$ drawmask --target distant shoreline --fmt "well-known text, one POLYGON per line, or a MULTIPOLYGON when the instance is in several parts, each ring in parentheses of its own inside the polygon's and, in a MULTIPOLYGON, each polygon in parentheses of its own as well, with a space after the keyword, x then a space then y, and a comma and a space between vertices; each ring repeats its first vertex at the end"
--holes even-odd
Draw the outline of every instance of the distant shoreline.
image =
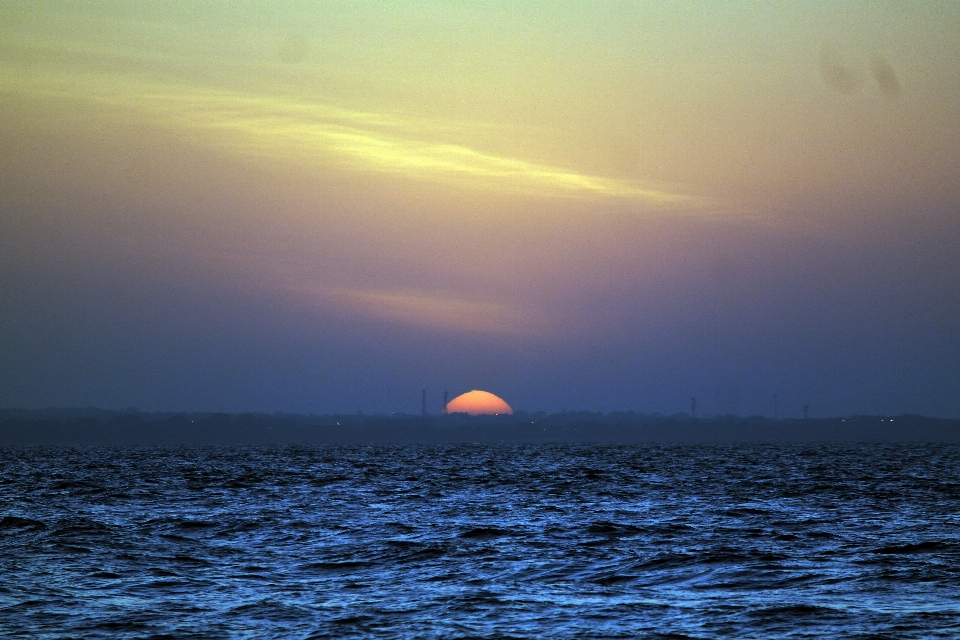
POLYGON ((548 443, 745 442, 960 442, 960 419, 941 419, 912 415, 890 416, 856 416, 809 419, 774 419, 760 416, 742 417, 732 415, 696 418, 683 414, 665 416, 657 414, 568 412, 556 414, 518 412, 510 416, 426 415, 343 415, 162 412, 148 413, 92 409, 0 409, 0 446, 169 445, 251 445, 397 443, 548 443))

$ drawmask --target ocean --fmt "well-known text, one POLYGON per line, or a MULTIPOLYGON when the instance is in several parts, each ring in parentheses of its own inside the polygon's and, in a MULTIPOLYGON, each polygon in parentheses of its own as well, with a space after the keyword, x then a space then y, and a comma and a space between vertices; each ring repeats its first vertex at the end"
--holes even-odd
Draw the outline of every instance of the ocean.
POLYGON ((960 444, 606 444, 335 445, 254 447, 0 447, 0 636, 39 638, 337 638, 354 637, 467 638, 769 637, 922 638, 960 636, 960 444))

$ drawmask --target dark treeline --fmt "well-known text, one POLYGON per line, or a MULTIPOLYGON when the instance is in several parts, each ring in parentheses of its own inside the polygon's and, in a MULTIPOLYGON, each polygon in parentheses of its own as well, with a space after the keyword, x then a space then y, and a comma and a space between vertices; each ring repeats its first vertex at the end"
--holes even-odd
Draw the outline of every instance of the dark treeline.
POLYGON ((518 412, 511 416, 484 416, 338 415, 187 413, 142 413, 135 410, 65 409, 26 410, 0 409, 0 445, 182 445, 205 444, 302 444, 386 442, 454 443, 459 442, 604 442, 615 443, 644 442, 915 442, 960 441, 960 420, 930 418, 912 415, 890 416, 858 416, 802 420, 728 416, 693 418, 681 413, 670 416, 616 412, 608 414, 577 412, 554 414, 518 412))

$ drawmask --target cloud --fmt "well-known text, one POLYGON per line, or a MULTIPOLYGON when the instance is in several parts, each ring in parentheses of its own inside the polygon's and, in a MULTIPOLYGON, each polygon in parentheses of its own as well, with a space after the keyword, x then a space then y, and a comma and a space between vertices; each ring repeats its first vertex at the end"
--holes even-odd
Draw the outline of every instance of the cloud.
POLYGON ((203 136, 210 144, 241 154, 306 164, 331 162, 358 170, 400 174, 416 179, 452 183, 470 187, 551 197, 597 197, 627 199, 653 210, 694 209, 707 205, 701 198, 628 180, 586 174, 570 169, 542 164, 449 142, 444 133, 453 130, 463 133, 480 124, 442 122, 348 109, 289 96, 252 93, 192 85, 148 81, 133 75, 96 72, 55 71, 27 74, 0 68, 0 84, 5 91, 37 95, 52 99, 78 99, 131 112, 140 112, 143 118, 203 136))
POLYGON ((523 336, 537 335, 543 328, 535 316, 528 310, 504 303, 468 299, 432 293, 404 291, 396 292, 354 288, 341 288, 307 287, 296 285, 287 288, 320 304, 324 310, 331 310, 340 315, 352 315, 407 325, 455 332, 523 336))

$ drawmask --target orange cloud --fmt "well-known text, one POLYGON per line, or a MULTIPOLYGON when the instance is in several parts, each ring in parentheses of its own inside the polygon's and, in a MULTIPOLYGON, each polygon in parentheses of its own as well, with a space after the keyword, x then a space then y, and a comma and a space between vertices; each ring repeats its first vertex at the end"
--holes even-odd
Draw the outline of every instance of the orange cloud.
POLYGON ((458 332, 505 335, 534 335, 543 329, 543 324, 530 310, 499 302, 481 301, 441 295, 403 292, 388 292, 362 289, 302 287, 294 286, 292 290, 308 296, 326 309, 332 308, 339 313, 389 321, 401 324, 458 332))

